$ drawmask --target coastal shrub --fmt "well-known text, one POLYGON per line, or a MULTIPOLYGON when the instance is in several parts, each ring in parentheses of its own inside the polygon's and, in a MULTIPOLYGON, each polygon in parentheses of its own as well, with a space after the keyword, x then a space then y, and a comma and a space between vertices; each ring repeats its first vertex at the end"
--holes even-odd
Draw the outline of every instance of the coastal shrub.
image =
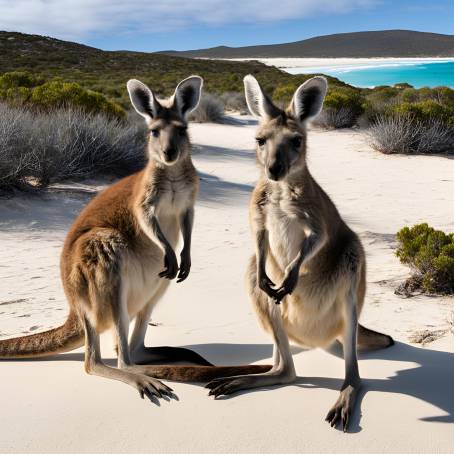
POLYGON ((398 83, 394 84, 394 87, 400 89, 405 89, 410 88, 410 89, 414 87, 410 84, 405 82, 400 82, 402 83, 398 83))
POLYGON ((219 96, 224 105, 225 110, 239 112, 243 114, 248 113, 248 109, 244 94, 239 92, 226 92, 219 96))
POLYGON ((189 114, 189 120, 196 122, 204 123, 209 122, 218 122, 222 121, 224 114, 224 105, 220 98, 215 95, 206 92, 202 94, 199 104, 195 110, 189 114))
POLYGON ((313 120, 313 124, 320 127, 327 129, 334 129, 347 128, 351 127, 355 124, 357 120, 357 116, 352 108, 346 107, 341 107, 337 109, 328 107, 324 107, 321 113, 313 120))
POLYGON ((390 110, 390 114, 405 115, 409 115, 418 120, 423 121, 427 121, 432 119, 436 119, 440 121, 447 121, 454 114, 454 110, 434 100, 429 99, 424 101, 413 103, 406 102, 394 105, 390 110))
POLYGON ((349 108, 356 117, 360 115, 363 111, 363 104, 364 100, 360 92, 356 90, 348 88, 339 87, 339 88, 330 89, 327 94, 324 103, 325 107, 334 109, 338 110, 342 108, 349 108))
POLYGON ((434 118, 426 121, 422 121, 407 113, 397 115, 392 115, 378 116, 368 131, 368 134, 371 146, 378 151, 387 154, 399 153, 408 154, 413 154, 454 153, 454 126, 434 118))
POLYGON ((272 94, 273 101, 277 104, 284 106, 287 106, 290 102, 295 92, 300 85, 297 81, 291 82, 293 83, 280 84, 275 88, 272 94))
POLYGON ((427 223, 423 223, 411 227, 404 227, 397 234, 397 238, 399 245, 396 254, 402 263, 409 265, 412 270, 413 274, 397 291, 401 293, 411 293, 418 290, 429 293, 451 294, 454 293, 454 233, 447 234, 442 231, 430 227, 427 223))
POLYGON ((394 101, 397 96, 399 95, 400 91, 396 86, 392 87, 388 86, 379 86, 381 87, 376 87, 367 94, 366 99, 373 104, 387 104, 394 101))
POLYGON ((118 105, 110 101, 103 95, 96 92, 83 89, 79 84, 56 81, 49 81, 33 89, 29 100, 34 106, 41 107, 45 109, 60 108, 58 107, 79 108, 91 112, 97 112, 116 117, 123 117, 125 114, 124 110, 118 105))
POLYGON ((26 105, 41 110, 48 110, 61 107, 82 109, 88 112, 103 113, 109 116, 121 118, 125 116, 125 112, 121 106, 114 102, 106 98, 103 94, 93 91, 85 89, 77 83, 70 83, 59 80, 46 81, 41 77, 32 75, 26 72, 11 72, 0 75, 0 99, 16 106, 26 105))
POLYGON ((0 76, 0 90, 8 89, 13 88, 24 87, 28 88, 35 87, 44 83, 45 81, 43 77, 34 75, 30 73, 23 71, 14 71, 12 72, 5 73, 0 76))
POLYGON ((364 100, 359 91, 342 87, 330 89, 325 98, 323 110, 319 116, 314 120, 314 124, 328 129, 335 128, 346 128, 354 126, 364 110, 363 104, 364 100))
POLYGON ((142 167, 144 163, 144 152, 145 134, 141 127, 122 120, 112 118, 102 114, 87 113, 81 110, 67 109, 57 109, 42 113, 23 107, 12 107, 4 103, 0 103, 0 188, 5 189, 19 188, 24 189, 44 187, 51 183, 66 179, 90 176, 98 174, 123 175, 130 173, 142 167))

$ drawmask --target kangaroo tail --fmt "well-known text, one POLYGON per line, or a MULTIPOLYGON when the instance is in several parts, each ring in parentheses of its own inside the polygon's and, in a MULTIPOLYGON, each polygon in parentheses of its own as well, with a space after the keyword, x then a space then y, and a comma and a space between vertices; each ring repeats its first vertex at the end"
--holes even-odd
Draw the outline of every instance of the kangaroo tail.
POLYGON ((364 351, 371 351, 386 348, 394 345, 394 341, 391 336, 369 329, 358 323, 358 350, 363 352, 364 351))
POLYGON ((272 365, 250 365, 228 366, 183 366, 164 365, 160 366, 147 366, 146 373, 156 378, 180 382, 207 382, 216 378, 229 377, 237 375, 254 374, 267 372, 271 369, 272 365))
POLYGON ((84 344, 84 331, 77 315, 70 313, 67 320, 62 326, 40 333, 0 341, 0 359, 10 359, 33 358, 53 355, 70 351, 76 349, 84 344))

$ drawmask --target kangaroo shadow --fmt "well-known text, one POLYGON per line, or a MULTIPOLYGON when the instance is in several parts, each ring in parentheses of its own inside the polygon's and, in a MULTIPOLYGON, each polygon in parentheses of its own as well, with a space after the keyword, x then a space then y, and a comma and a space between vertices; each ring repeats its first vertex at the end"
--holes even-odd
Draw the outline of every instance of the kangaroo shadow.
POLYGON ((205 173, 199 172, 201 185, 200 183, 199 201, 204 201, 217 202, 225 204, 238 204, 237 197, 249 198, 250 194, 254 188, 251 185, 236 183, 218 178, 216 176, 205 173))
POLYGON ((258 125, 258 120, 254 118, 246 118, 230 116, 225 116, 222 120, 222 124, 223 124, 231 126, 237 126, 258 125))
POLYGON ((257 159, 255 153, 253 150, 254 143, 251 142, 250 150, 241 150, 230 148, 216 146, 200 145, 194 145, 192 154, 196 160, 200 159, 212 161, 220 161, 231 162, 233 158, 233 160, 240 160, 253 162, 257 159))
MULTIPOLYGON (((377 392, 401 394, 413 397, 426 402, 443 411, 444 415, 426 415, 421 420, 427 422, 454 423, 454 353, 440 351, 417 347, 398 342, 393 346, 387 349, 359 354, 360 365, 363 361, 376 359, 409 363, 411 367, 395 371, 395 375, 382 379, 363 379, 362 388, 357 399, 357 405, 355 413, 352 417, 349 428, 349 432, 357 432, 361 430, 360 424, 362 401, 367 392, 377 392)), ((248 344, 208 343, 182 346, 195 351, 218 365, 245 364, 272 358, 272 344, 248 344)), ((291 385, 281 386, 295 386, 303 388, 321 388, 339 391, 344 379, 301 376, 291 385)), ((84 361, 84 353, 75 352, 57 355, 53 357, 18 360, 14 361, 84 361)), ((342 358, 342 345, 335 344, 327 351, 337 357, 342 358)), ((276 386, 242 391, 238 394, 253 392, 266 392, 280 386, 276 386)), ((115 366, 116 358, 103 359, 107 364, 115 366)), ((304 352, 302 348, 292 347, 292 354, 304 352)))
MULTIPOLYGON (((404 362, 415 366, 413 367, 397 370, 395 374, 385 379, 363 379, 362 387, 357 399, 357 407, 349 426, 349 432, 357 432, 361 430, 360 424, 362 400, 367 392, 380 392, 400 394, 410 396, 424 401, 442 410, 446 415, 426 415, 421 421, 431 422, 454 423, 454 353, 427 349, 396 342, 394 346, 386 349, 360 354, 359 358, 360 362, 375 359, 404 362)), ((270 345, 254 345, 244 346, 240 344, 210 344, 186 346, 197 350, 218 364, 224 361, 228 361, 235 356, 237 364, 239 359, 243 362, 252 362, 271 357, 272 349, 270 345)), ((297 378, 293 385, 281 385, 284 386, 296 386, 304 388, 324 388, 339 391, 343 383, 343 379, 301 376, 297 378)), ((339 358, 343 357, 341 344, 336 343, 327 351, 339 358)), ((237 394, 260 391, 268 391, 279 386, 241 391, 237 394)), ((302 352, 302 349, 294 347, 292 353, 302 352)))

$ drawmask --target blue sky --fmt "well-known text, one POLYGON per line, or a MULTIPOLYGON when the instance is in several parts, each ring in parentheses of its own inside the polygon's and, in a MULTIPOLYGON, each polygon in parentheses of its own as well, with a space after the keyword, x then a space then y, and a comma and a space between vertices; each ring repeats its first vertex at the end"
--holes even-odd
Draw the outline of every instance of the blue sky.
POLYGON ((40 34, 71 40, 108 50, 126 49, 130 50, 151 51, 170 49, 184 50, 221 45, 237 46, 288 42, 326 34, 366 30, 407 29, 454 34, 454 0, 298 0, 190 0, 185 2, 177 0, 17 0, 0 0, 0 29, 40 34))

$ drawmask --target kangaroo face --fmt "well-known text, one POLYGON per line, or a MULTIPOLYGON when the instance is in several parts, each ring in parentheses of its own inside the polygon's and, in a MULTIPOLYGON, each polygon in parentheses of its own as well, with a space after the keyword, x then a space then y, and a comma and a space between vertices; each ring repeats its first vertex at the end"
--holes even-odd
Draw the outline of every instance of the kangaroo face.
POLYGON ((167 165, 173 165, 180 159, 185 157, 188 153, 189 149, 189 139, 187 131, 187 123, 182 119, 177 118, 171 119, 158 118, 150 123, 148 133, 148 152, 150 157, 167 165))
POLYGON ((199 101, 203 80, 198 76, 192 76, 179 83, 173 96, 165 100, 159 100, 147 86, 138 80, 133 79, 128 81, 127 86, 131 101, 136 111, 145 118, 148 125, 148 142, 147 149, 150 158, 167 166, 173 165, 189 154, 189 139, 187 131, 187 114, 196 108, 199 101))
POLYGON ((268 179, 275 181, 283 180, 292 172, 300 170, 304 167, 305 163, 306 149, 306 131, 298 122, 284 112, 277 117, 269 120, 260 127, 256 134, 256 148, 258 161, 263 168, 268 179))
POLYGON ((250 111, 261 120, 256 136, 258 162, 263 167, 266 177, 272 181, 279 181, 284 180, 293 173, 301 171, 305 167, 306 149, 306 121, 316 116, 321 110, 327 87, 326 79, 322 77, 315 77, 307 81, 297 89, 288 108, 284 111, 275 106, 270 99, 263 91, 254 76, 249 75, 244 78, 246 100, 250 111))

